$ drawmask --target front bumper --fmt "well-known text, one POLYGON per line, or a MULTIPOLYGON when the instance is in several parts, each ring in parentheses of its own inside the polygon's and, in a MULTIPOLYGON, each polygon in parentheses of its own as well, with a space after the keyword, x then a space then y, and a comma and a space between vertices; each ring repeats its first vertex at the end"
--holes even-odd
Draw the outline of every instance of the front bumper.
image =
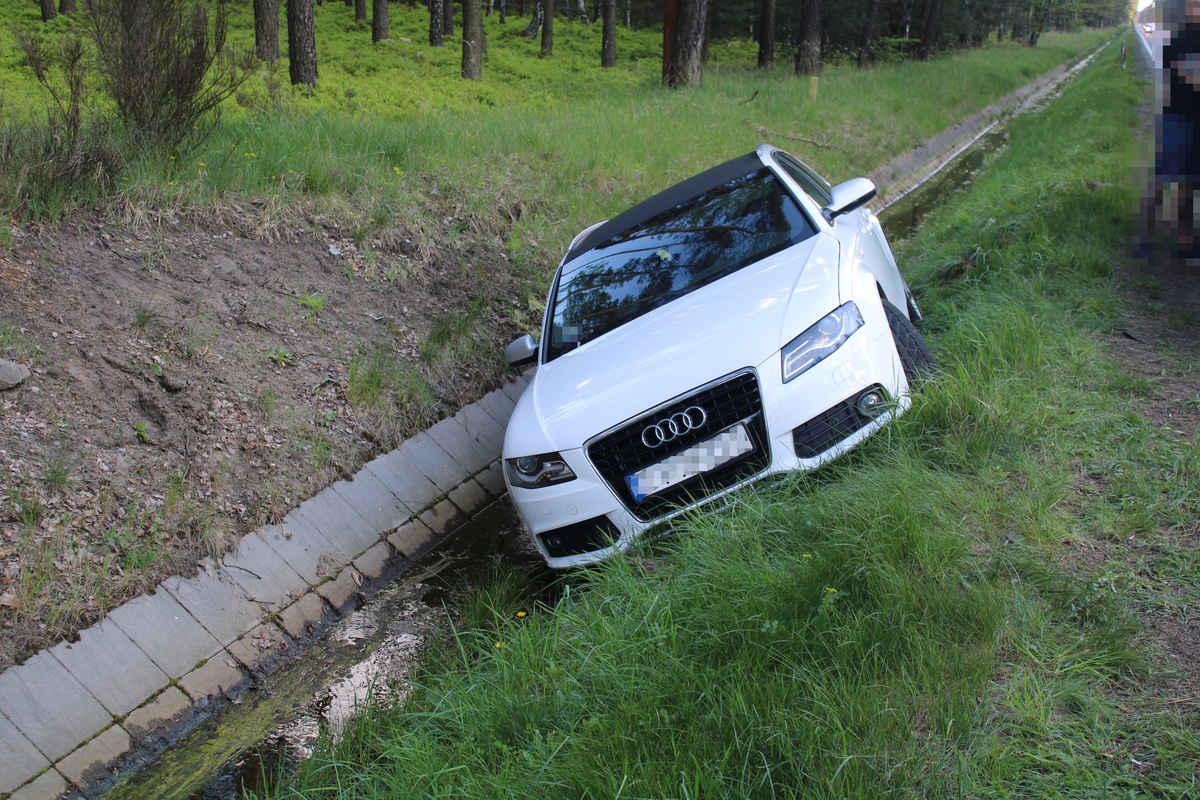
MULTIPOLYGON (((774 474, 813 469, 854 447, 908 407, 907 384, 881 308, 878 320, 874 316, 835 353, 786 385, 782 382, 779 352, 751 369, 758 382, 769 457, 764 468, 695 502, 677 504, 651 519, 640 517, 600 474, 583 445, 559 452, 578 477, 562 484, 534 489, 509 487, 510 495, 534 542, 550 567, 558 569, 597 562, 627 548, 650 528, 694 508, 712 502, 749 483, 774 474), (859 415, 851 433, 844 422, 825 438, 811 435, 831 411, 876 384, 898 401, 871 421, 859 415), (798 427, 807 432, 804 437, 794 435, 798 427), (803 438, 798 454, 797 438, 803 438), (812 452, 814 441, 821 450, 812 452)), ((618 428, 650 415, 642 414, 618 428)))

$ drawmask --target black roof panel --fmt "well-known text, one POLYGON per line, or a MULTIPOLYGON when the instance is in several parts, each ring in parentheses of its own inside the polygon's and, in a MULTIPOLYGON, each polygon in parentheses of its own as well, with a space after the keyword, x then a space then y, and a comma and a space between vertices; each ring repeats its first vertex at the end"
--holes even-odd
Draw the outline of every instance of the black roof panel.
POLYGON ((572 260, 585 252, 626 231, 712 188, 762 168, 764 164, 755 151, 723 163, 679 183, 641 202, 604 223, 579 240, 567 254, 564 263, 572 260))

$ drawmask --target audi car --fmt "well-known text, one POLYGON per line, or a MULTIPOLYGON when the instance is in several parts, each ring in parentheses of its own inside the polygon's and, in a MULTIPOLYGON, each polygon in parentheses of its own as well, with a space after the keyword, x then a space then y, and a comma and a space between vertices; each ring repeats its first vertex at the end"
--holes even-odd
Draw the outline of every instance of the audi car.
POLYGON ((872 182, 858 177, 833 187, 796 157, 767 145, 696 175, 577 235, 562 258, 549 292, 539 341, 527 334, 508 345, 505 359, 514 366, 537 364, 508 424, 503 449, 503 471, 513 504, 549 566, 561 568, 596 562, 626 549, 649 529, 769 475, 817 467, 856 446, 910 406, 909 382, 933 367, 933 358, 915 325, 920 314, 876 218, 864 205, 876 194, 872 182))

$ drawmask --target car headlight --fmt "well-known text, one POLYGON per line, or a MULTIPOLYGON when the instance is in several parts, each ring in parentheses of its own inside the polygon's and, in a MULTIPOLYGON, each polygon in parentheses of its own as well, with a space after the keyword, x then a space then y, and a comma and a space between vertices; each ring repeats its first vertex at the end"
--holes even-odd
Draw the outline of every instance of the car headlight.
POLYGON ((576 476, 558 452, 506 459, 505 465, 510 484, 522 488, 537 488, 573 480, 576 476))
POLYGON ((854 302, 847 302, 794 339, 782 348, 782 379, 784 383, 789 382, 833 353, 856 331, 864 324, 863 317, 854 302))

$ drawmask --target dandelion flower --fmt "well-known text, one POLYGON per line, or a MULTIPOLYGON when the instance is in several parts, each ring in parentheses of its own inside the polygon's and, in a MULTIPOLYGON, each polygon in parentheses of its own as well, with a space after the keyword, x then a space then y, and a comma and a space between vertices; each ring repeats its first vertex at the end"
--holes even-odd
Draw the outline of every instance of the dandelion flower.
POLYGON ((517 612, 516 616, 519 618, 524 618, 527 616, 527 612, 523 610, 517 612))

